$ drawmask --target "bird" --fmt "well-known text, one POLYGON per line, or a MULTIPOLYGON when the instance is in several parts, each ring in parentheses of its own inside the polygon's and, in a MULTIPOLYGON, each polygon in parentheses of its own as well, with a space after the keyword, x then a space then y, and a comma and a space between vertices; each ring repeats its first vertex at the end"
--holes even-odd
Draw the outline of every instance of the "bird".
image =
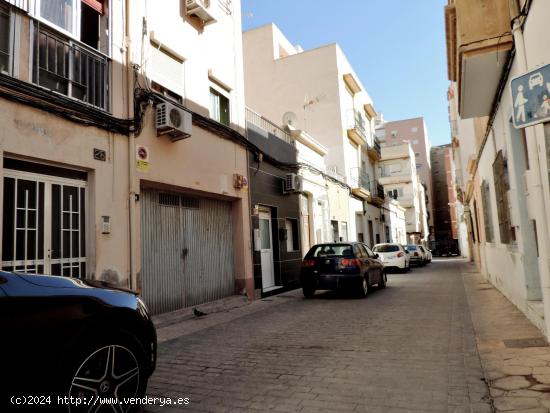
POLYGON ((207 315, 207 314, 201 311, 196 308, 193 308, 193 314, 197 317, 201 317, 207 315))

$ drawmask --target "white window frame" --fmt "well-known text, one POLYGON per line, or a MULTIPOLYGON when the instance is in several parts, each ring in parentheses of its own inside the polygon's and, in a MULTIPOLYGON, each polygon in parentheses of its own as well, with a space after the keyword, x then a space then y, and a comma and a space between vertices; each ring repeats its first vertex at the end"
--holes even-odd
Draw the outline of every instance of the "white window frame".
POLYGON ((221 118, 220 113, 218 108, 217 118, 213 116, 211 102, 211 88, 217 92, 228 99, 229 117, 229 125, 231 125, 233 118, 233 110, 232 105, 231 92, 230 92, 216 84, 215 82, 210 81, 209 84, 208 94, 209 102, 209 112, 210 118, 220 123, 221 118))
POLYGON ((31 15, 41 22, 49 26, 71 38, 80 42, 80 21, 79 17, 81 16, 81 0, 72 0, 73 4, 72 32, 65 29, 59 26, 47 19, 41 16, 40 11, 42 2, 46 2, 49 0, 34 0, 34 6, 31 10, 31 15))

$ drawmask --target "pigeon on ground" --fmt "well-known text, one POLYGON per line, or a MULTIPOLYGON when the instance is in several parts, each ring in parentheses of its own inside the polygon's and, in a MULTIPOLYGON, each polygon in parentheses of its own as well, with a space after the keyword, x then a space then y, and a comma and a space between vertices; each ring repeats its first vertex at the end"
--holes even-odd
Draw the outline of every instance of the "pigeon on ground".
POLYGON ((207 315, 207 314, 201 311, 196 308, 193 308, 193 314, 197 317, 201 317, 207 315))

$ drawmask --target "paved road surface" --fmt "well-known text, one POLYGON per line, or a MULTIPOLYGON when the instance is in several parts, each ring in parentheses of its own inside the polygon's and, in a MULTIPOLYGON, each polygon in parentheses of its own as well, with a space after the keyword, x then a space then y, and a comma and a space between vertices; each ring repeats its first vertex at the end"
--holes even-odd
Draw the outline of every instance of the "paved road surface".
POLYGON ((406 274, 389 274, 388 288, 371 293, 365 300, 325 292, 317 293, 314 299, 307 300, 298 294, 285 293, 283 302, 220 324, 162 343, 159 349, 158 367, 148 386, 149 396, 188 397, 190 403, 176 408, 148 406, 146 412, 198 411, 213 412, 251 412, 270 411, 291 412, 344 411, 369 412, 491 412, 486 396, 487 392, 475 344, 475 338, 462 280, 459 259, 442 259, 406 274))

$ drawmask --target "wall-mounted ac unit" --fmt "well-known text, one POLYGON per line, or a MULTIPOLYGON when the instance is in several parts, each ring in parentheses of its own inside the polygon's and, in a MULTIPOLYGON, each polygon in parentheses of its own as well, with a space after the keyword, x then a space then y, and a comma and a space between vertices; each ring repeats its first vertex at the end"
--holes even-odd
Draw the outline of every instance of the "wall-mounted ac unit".
POLYGON ((186 0, 186 11, 187 15, 191 16, 195 16, 199 18, 203 23, 203 25, 211 24, 216 22, 213 12, 213 8, 211 5, 211 0, 186 0))
POLYGON ((156 109, 156 124, 157 136, 165 135, 169 135, 173 142, 190 137, 192 132, 192 114, 167 102, 157 104, 156 109))
POLYGON ((302 189, 302 177, 294 173, 287 173, 283 181, 283 192, 285 193, 300 192, 302 189))

